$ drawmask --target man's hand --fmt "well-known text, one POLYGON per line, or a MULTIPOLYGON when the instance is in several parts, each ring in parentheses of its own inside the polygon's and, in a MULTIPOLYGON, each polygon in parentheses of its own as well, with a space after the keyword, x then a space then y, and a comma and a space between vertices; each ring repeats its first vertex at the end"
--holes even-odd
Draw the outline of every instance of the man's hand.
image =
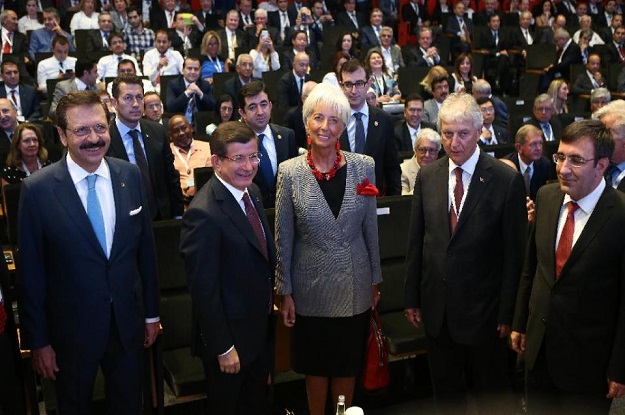
POLYGON ((510 346, 517 354, 521 355, 525 352, 526 336, 524 333, 520 333, 513 330, 510 335, 510 346))
POLYGON ((55 373, 59 371, 56 361, 56 355, 51 345, 49 345, 42 348, 32 350, 32 356, 33 358, 32 363, 33 369, 43 378, 54 380, 56 380, 55 373))
POLYGON ((193 96, 194 94, 201 98, 203 95, 203 93, 196 83, 192 83, 186 88, 185 93, 189 98, 193 96))
POLYGON ((160 70, 168 65, 168 61, 167 57, 164 56, 159 59, 159 63, 157 68, 160 70))
POLYGON ((144 348, 149 348, 154 342, 159 332, 159 330, 160 322, 155 322, 153 323, 146 323, 145 334, 144 348))
POLYGON ((218 361, 220 369, 223 373, 234 374, 239 373, 240 369, 240 362, 238 354, 234 346, 229 352, 222 356, 218 356, 218 361))
POLYGON ((502 338, 506 338, 510 335, 511 331, 511 329, 510 325, 507 325, 499 323, 497 327, 497 331, 499 332, 499 337, 502 338))
POLYGON ((625 385, 608 379, 609 391, 607 395, 605 396, 608 398, 617 399, 622 397, 625 396, 625 385))
POLYGON ((294 302, 291 295, 286 295, 282 297, 280 308, 283 318, 283 324, 287 327, 293 327, 295 323, 296 316, 295 311, 295 307, 294 302))
POLYGON ((418 328, 421 322, 421 313, 420 309, 416 308, 406 308, 404 313, 409 322, 414 326, 418 328))
POLYGON ((528 197, 526 197, 526 206, 528 217, 528 223, 533 223, 533 222, 535 218, 535 205, 533 200, 528 197))

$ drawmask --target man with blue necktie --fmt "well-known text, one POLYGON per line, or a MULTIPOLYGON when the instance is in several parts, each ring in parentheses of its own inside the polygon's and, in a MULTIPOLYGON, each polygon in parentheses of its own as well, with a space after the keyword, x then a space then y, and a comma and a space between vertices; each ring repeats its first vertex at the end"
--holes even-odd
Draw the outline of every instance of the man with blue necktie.
POLYGON ((58 123, 57 130, 67 151, 67 157, 23 181, 21 190, 19 220, 19 237, 22 262, 20 272, 23 284, 23 299, 20 317, 23 346, 31 350, 34 369, 41 377, 55 380, 58 410, 66 414, 90 413, 96 372, 101 368, 106 383, 107 413, 135 415, 140 413, 142 405, 142 351, 153 343, 158 333, 159 321, 159 302, 155 252, 149 211, 139 169, 127 162, 105 156, 110 143, 107 109, 94 91, 80 91, 67 94, 59 103, 57 109, 58 123))

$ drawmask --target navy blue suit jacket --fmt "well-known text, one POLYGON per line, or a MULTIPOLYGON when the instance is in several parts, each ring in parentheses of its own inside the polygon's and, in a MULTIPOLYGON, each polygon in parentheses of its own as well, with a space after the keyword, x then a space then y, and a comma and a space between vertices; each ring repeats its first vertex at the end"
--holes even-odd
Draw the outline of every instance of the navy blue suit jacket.
POLYGON ((35 349, 51 345, 61 360, 76 358, 75 354, 77 350, 88 359, 103 355, 114 319, 121 343, 126 350, 142 350, 145 333, 145 319, 159 316, 159 300, 155 253, 150 216, 138 168, 124 161, 106 157, 110 170, 116 217, 112 247, 108 259, 101 247, 67 168, 67 162, 64 158, 25 179, 21 187, 19 221, 19 236, 21 256, 24 260, 21 267, 24 299, 20 315, 22 325, 22 338, 27 348, 35 349))
MULTIPOLYGON (((186 87, 184 78, 181 74, 178 78, 168 82, 166 96, 166 110, 171 113, 185 113, 190 99, 184 93, 186 87)), ((199 86, 203 93, 203 97, 200 99, 196 94, 194 97, 198 111, 208 111, 214 109, 215 104, 211 85, 207 82, 199 78, 195 83, 199 86)))
MULTIPOLYGON (((23 83, 19 83, 19 96, 22 113, 27 120, 38 120, 42 118, 41 106, 37 92, 33 86, 23 83)), ((4 87, 0 87, 0 98, 7 98, 7 92, 4 87)))

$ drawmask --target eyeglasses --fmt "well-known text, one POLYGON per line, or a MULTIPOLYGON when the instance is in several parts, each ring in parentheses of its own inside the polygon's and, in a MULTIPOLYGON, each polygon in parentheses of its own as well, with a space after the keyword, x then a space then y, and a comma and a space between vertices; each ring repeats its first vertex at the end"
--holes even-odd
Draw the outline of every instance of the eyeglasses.
POLYGON ((83 137, 87 136, 91 133, 92 129, 96 135, 101 135, 108 132, 108 126, 104 124, 97 124, 91 127, 85 126, 75 129, 66 128, 66 131, 70 131, 74 133, 77 137, 83 137))
POLYGON ((383 38, 389 38, 393 36, 389 34, 388 34, 381 34, 380 37, 383 38))
POLYGON ((437 154, 439 150, 433 148, 429 148, 419 147, 418 149, 417 147, 417 152, 422 155, 428 154, 432 154, 433 155, 437 154))
POLYGON ((574 168, 579 168, 588 162, 597 159, 595 158, 587 159, 577 156, 567 156, 561 153, 556 153, 552 155, 553 162, 557 164, 564 163, 568 159, 571 164, 574 168))
POLYGON ((551 107, 534 107, 536 111, 541 112, 546 112, 544 113, 551 112, 552 112, 553 108, 551 107))
POLYGON ((349 82, 349 81, 341 83, 342 87, 347 90, 351 90, 354 86, 358 89, 360 89, 364 88, 367 83, 367 81, 361 80, 354 82, 349 82))
POLYGON ((262 153, 254 153, 248 156, 238 155, 237 155, 233 157, 223 156, 220 158, 229 160, 233 162, 239 166, 241 166, 245 165, 248 160, 251 164, 259 164, 262 157, 262 153))

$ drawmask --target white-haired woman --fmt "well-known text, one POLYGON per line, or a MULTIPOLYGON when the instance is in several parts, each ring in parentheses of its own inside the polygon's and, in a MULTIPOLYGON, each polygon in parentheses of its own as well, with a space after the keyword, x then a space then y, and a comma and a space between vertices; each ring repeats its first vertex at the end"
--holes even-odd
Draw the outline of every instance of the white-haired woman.
POLYGON ((315 87, 305 101, 303 108, 304 121, 310 145, 308 153, 284 162, 279 166, 276 207, 277 284, 284 324, 292 328, 293 366, 296 372, 305 374, 310 415, 324 415, 329 385, 335 405, 339 394, 345 395, 347 407, 351 405, 356 377, 362 367, 371 309, 379 299, 378 283, 382 281, 378 245, 374 161, 369 156, 341 151, 338 144, 340 135, 346 127, 350 114, 350 106, 345 96, 338 87, 324 83, 315 87))

